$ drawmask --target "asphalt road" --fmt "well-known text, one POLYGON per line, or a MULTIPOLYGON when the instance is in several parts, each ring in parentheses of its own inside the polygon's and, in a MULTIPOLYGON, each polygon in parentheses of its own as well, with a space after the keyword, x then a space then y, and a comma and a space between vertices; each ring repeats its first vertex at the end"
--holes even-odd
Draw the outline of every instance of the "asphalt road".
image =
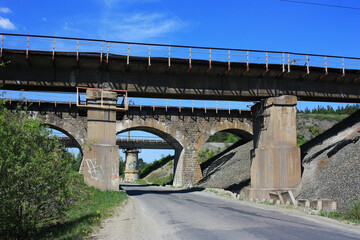
MULTIPOLYGON (((337 240, 360 239, 360 228, 335 224, 328 220, 318 217, 308 216, 294 212, 290 212, 285 210, 277 210, 274 206, 255 207, 250 203, 233 199, 228 199, 209 193, 190 190, 149 186, 127 185, 121 185, 130 197, 131 201, 136 205, 136 212, 132 219, 142 219, 144 223, 138 222, 137 230, 131 230, 137 232, 136 239, 199 239, 203 240, 218 239, 282 239, 286 240, 293 239, 309 240, 312 239, 337 240)), ((131 220, 127 218, 120 221, 122 222, 131 220)))

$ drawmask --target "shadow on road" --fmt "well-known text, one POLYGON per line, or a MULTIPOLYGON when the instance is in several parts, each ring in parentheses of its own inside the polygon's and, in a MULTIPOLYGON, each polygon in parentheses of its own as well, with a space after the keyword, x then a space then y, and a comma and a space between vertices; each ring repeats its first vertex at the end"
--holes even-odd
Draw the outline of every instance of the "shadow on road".
POLYGON ((156 188, 150 185, 128 185, 122 184, 119 188, 125 190, 128 195, 131 196, 135 196, 147 194, 154 194, 161 195, 176 194, 187 193, 196 192, 204 190, 203 188, 180 189, 175 189, 177 188, 172 189, 166 188, 165 189, 160 187, 156 188))

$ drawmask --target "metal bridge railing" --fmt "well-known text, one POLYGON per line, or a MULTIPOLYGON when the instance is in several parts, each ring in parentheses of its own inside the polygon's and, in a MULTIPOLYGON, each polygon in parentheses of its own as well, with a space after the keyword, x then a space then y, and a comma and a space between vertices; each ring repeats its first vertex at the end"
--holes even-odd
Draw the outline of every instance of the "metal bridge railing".
POLYGON ((65 37, 47 36, 16 34, 0 33, 1 42, 0 57, 2 57, 4 49, 17 49, 26 51, 26 59, 32 51, 47 51, 52 52, 52 58, 55 59, 57 52, 71 52, 76 53, 76 61, 80 58, 82 53, 93 53, 98 54, 99 61, 108 63, 112 55, 123 55, 127 64, 131 64, 131 57, 142 57, 147 58, 148 66, 151 66, 153 58, 163 58, 167 59, 168 68, 171 68, 173 59, 187 59, 190 71, 194 60, 207 60, 211 71, 213 61, 218 61, 227 63, 227 71, 230 71, 233 63, 244 63, 249 70, 250 64, 264 64, 267 72, 271 64, 276 64, 281 66, 283 72, 291 72, 292 66, 296 65, 305 67, 307 74, 311 72, 311 67, 323 67, 326 75, 329 68, 340 69, 345 76, 346 69, 360 69, 360 58, 356 57, 350 57, 289 52, 272 51, 237 49, 199 47, 175 45, 153 44, 128 42, 112 41, 96 39, 75 38, 65 37))
MULTIPOLYGON (((166 112, 170 108, 176 108, 180 113, 185 108, 189 109, 193 112, 197 109, 203 109, 205 113, 210 110, 217 112, 220 111, 228 111, 229 115, 233 111, 239 111, 240 114, 242 110, 248 110, 249 108, 246 102, 232 101, 202 100, 166 99, 136 98, 123 97, 119 96, 116 106, 118 108, 124 108, 126 111, 129 107, 138 108, 141 112, 144 107, 150 108, 154 111, 158 108, 165 108, 166 112)), ((40 105, 46 103, 54 104, 54 108, 59 104, 69 104, 69 107, 76 106, 84 106, 86 103, 86 92, 68 93, 42 92, 28 92, 4 90, 0 95, 0 100, 6 100, 11 103, 13 102, 23 102, 26 104, 36 104, 40 105)))
POLYGON ((164 140, 158 137, 144 136, 133 136, 129 137, 123 136, 117 136, 116 140, 122 142, 129 142, 146 143, 153 143, 162 144, 166 144, 168 143, 164 140))

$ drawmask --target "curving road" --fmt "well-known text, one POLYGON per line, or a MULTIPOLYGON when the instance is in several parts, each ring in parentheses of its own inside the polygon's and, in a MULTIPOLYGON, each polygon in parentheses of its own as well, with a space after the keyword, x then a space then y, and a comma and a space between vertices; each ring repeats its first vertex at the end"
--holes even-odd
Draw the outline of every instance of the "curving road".
POLYGON ((94 237, 98 239, 197 239, 205 240, 216 239, 245 239, 282 239, 287 240, 291 239, 308 240, 313 239, 340 240, 360 239, 360 227, 336 223, 332 220, 324 218, 303 214, 299 211, 295 211, 263 205, 258 205, 233 199, 227 199, 208 193, 188 190, 149 186, 129 185, 121 185, 130 197, 127 205, 121 209, 117 217, 110 220, 100 232, 94 237))

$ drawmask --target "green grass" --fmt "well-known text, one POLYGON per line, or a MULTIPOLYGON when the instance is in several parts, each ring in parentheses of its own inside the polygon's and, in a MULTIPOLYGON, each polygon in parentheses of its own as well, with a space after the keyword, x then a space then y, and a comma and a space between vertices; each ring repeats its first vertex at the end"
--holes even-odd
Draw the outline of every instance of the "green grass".
POLYGON ((147 185, 148 184, 146 180, 142 179, 138 179, 133 183, 143 185, 147 185))
POLYGON ((297 145, 298 147, 302 145, 308 141, 309 140, 305 139, 304 135, 300 134, 301 133, 297 133, 297 145))
POLYGON ((324 211, 320 211, 319 215, 325 217, 331 218, 340 221, 345 221, 349 223, 354 223, 352 224, 359 225, 360 223, 360 201, 356 202, 355 202, 353 207, 344 214, 339 213, 341 212, 336 211, 332 211, 328 212, 324 211))
POLYGON ((83 182, 83 176, 79 174, 76 184, 80 193, 80 197, 71 207, 60 221, 52 223, 48 226, 43 226, 40 230, 40 234, 41 238, 52 239, 81 239, 85 237, 95 230, 99 229, 101 221, 113 215, 114 213, 115 207, 120 206, 127 198, 126 192, 112 191, 101 191, 92 187, 86 186, 83 182))
POLYGON ((141 170, 140 174, 140 178, 144 178, 145 177, 153 171, 165 165, 169 162, 170 162, 173 157, 170 155, 166 156, 161 158, 162 159, 156 160, 152 163, 148 165, 143 169, 141 170))
POLYGON ((173 182, 173 177, 175 176, 171 173, 167 178, 163 180, 158 180, 151 183, 162 186, 167 184, 171 182, 172 180, 173 182))
POLYGON ((348 117, 350 115, 346 114, 328 114, 310 113, 306 114, 302 113, 298 113, 298 116, 312 117, 321 120, 333 120, 340 121, 348 117))
POLYGON ((260 204, 269 205, 275 205, 275 204, 267 201, 263 201, 261 202, 260 203, 260 204))

